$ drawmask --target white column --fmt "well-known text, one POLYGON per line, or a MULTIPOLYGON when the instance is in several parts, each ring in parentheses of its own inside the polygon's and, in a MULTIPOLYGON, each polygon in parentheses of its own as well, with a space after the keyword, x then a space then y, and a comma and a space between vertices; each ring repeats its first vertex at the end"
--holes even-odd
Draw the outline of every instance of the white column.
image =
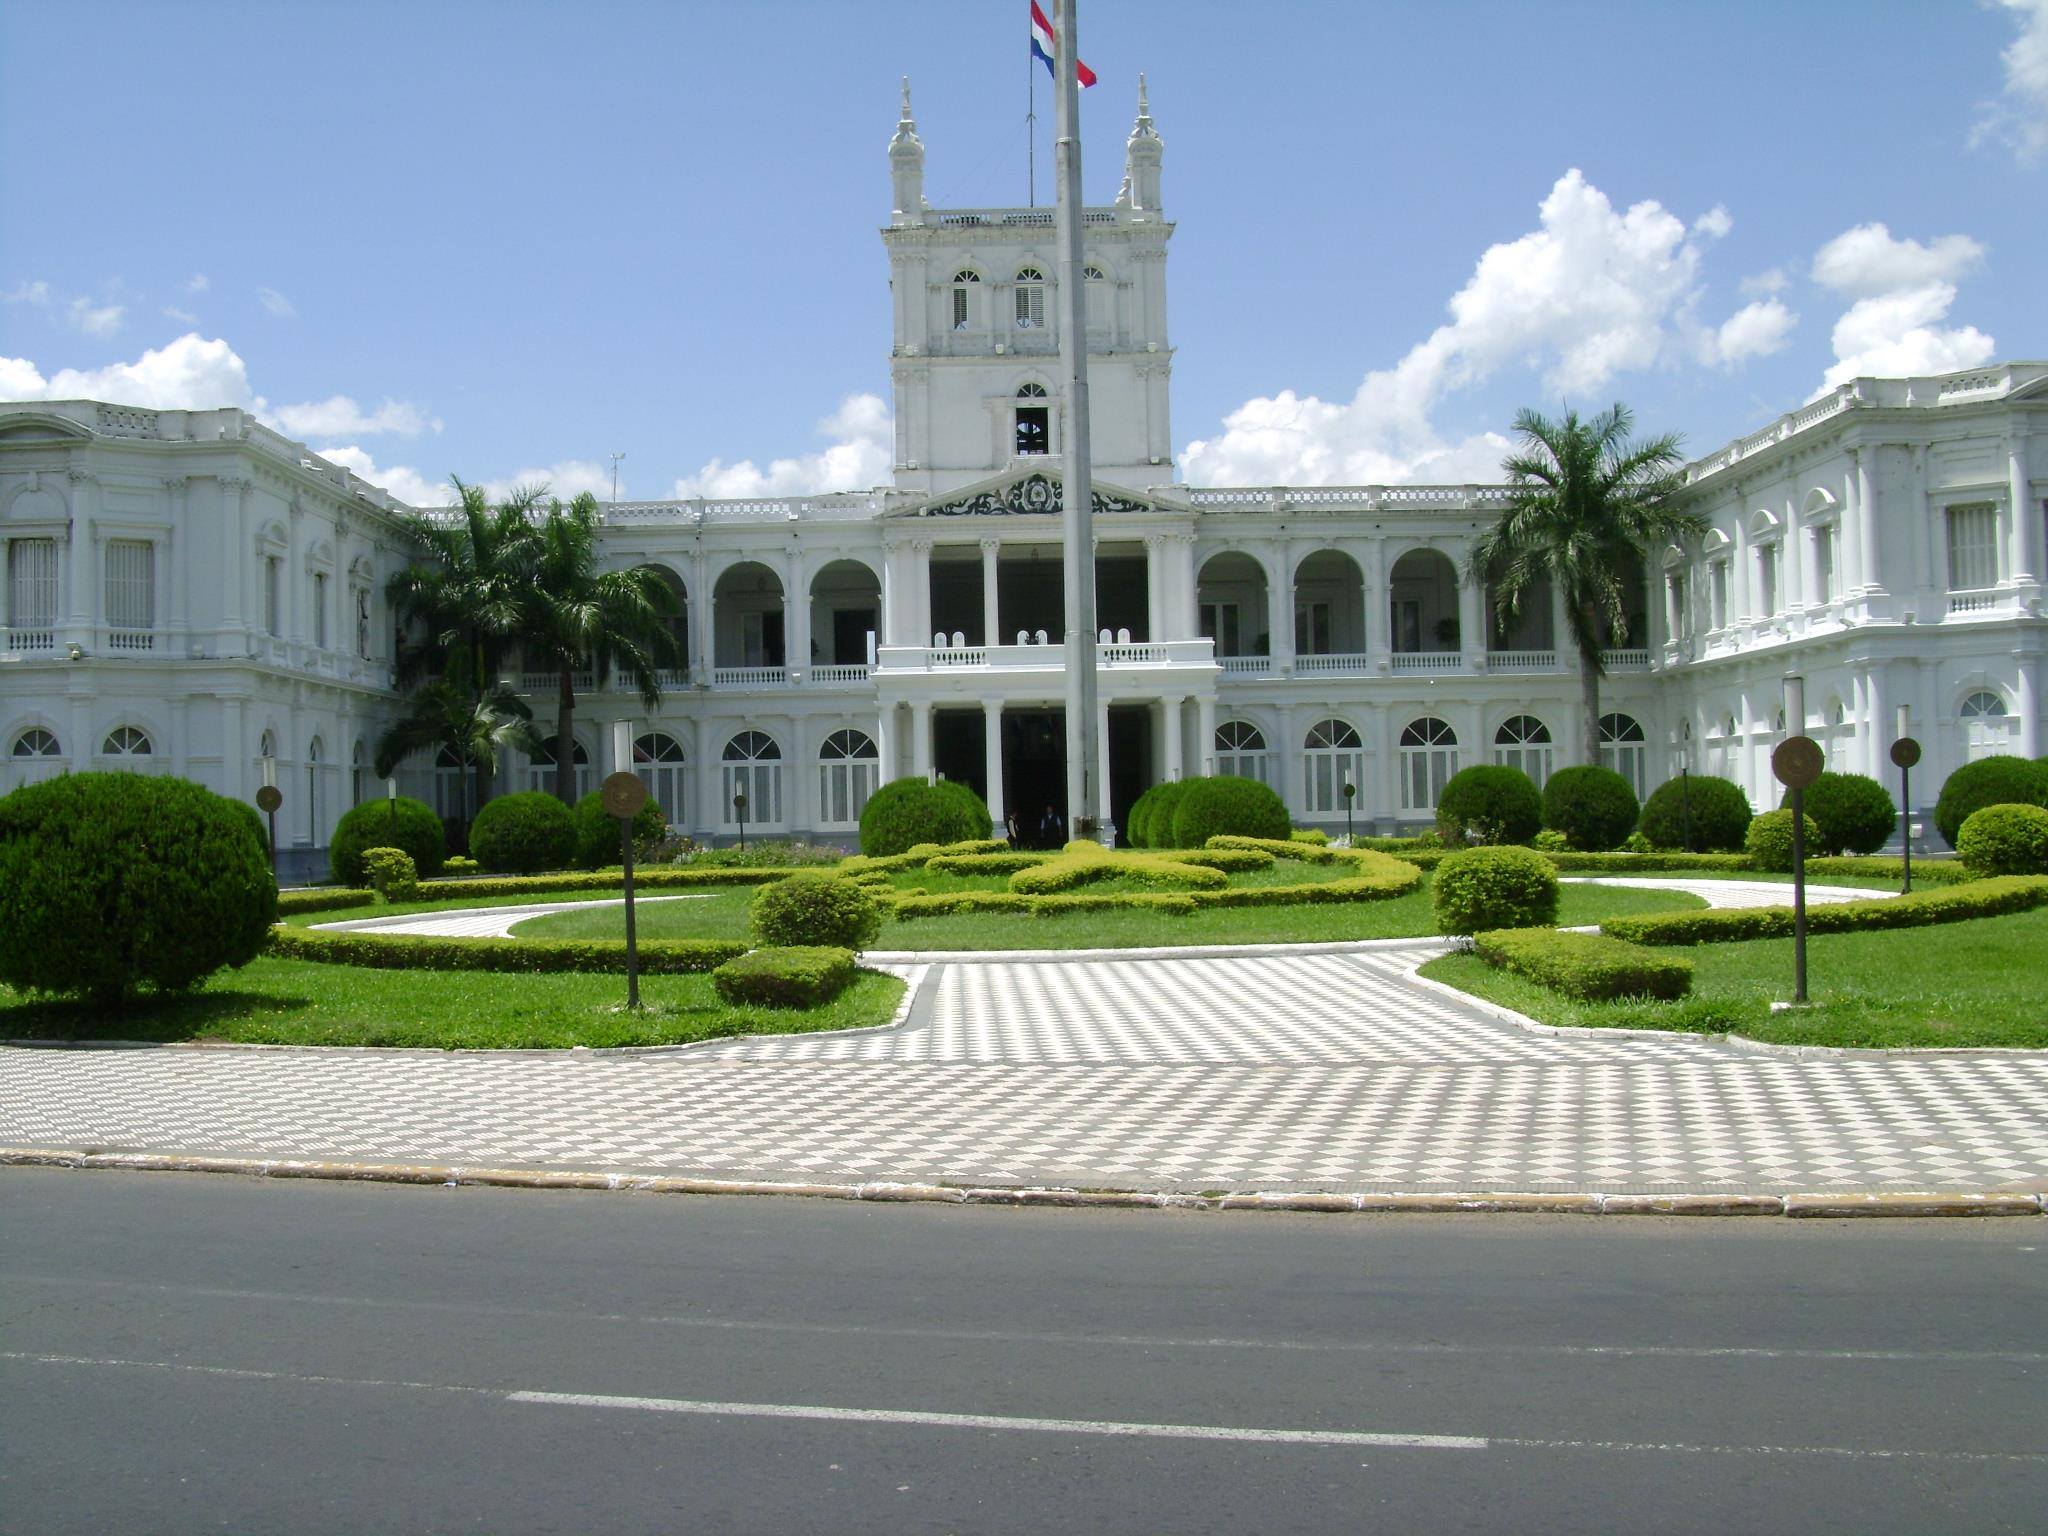
POLYGON ((1275 557, 1272 569, 1268 607, 1269 647, 1276 671, 1283 674, 1291 671, 1295 656, 1295 619, 1294 566, 1291 547, 1283 542, 1273 546, 1275 557))
POLYGON ((1367 587, 1365 595, 1367 643, 1370 667, 1376 672, 1387 666, 1391 648, 1391 597, 1384 536, 1369 540, 1365 572, 1367 587))
POLYGON ((930 556, 933 544, 928 540, 916 540, 911 547, 911 610, 914 616, 913 644, 927 646, 931 643, 930 556))
POLYGON ((785 559, 786 579, 784 599, 785 623, 785 670, 808 678, 811 661, 812 614, 805 555, 800 546, 789 551, 785 559))
POLYGON ((2022 586, 2040 582, 2044 575, 2040 541, 2043 535, 2044 512, 2033 502, 2028 466, 2027 435, 2023 424, 2016 421, 2011 424, 2007 441, 2009 498, 2013 523, 2013 532, 2010 563, 2015 585, 2022 586))
POLYGON ((1806 573, 1811 561, 1807 559, 1804 546, 1806 530, 1798 514, 1795 498, 1789 494, 1784 499, 1784 568, 1781 573, 1784 609, 1789 614, 1806 606, 1811 599, 1807 586, 1806 573))
POLYGON ((933 770, 933 736, 932 719, 933 707, 930 701, 919 700, 911 702, 912 724, 912 769, 914 777, 930 780, 933 770))
POLYGON ((1879 561, 1875 529, 1873 461, 1875 454, 1874 448, 1860 447, 1854 452, 1856 490, 1853 520, 1855 525, 1853 567, 1856 592, 1864 592, 1879 585, 1879 561))
POLYGON ((1561 669, 1575 671, 1578 664, 1576 649, 1572 639, 1569 618, 1562 588, 1553 580, 1549 584, 1551 607, 1551 624, 1552 648, 1561 669))
POLYGON ((1173 535, 1175 555, 1175 592, 1169 611, 1169 639, 1187 639, 1200 635, 1197 605, 1197 574, 1194 555, 1196 539, 1192 532, 1173 535))
POLYGON ((1164 744, 1163 770, 1165 782, 1179 781, 1183 776, 1184 696, 1171 696, 1162 700, 1164 744))
POLYGON ((157 612, 157 628, 168 631, 172 654, 181 656, 186 653, 185 633, 188 627, 188 604, 187 577, 184 568, 191 539, 178 540, 178 531, 186 526, 189 513, 189 477, 176 476, 166 480, 168 511, 171 525, 160 544, 156 577, 162 602, 157 612))
POLYGON ((999 559, 1001 540, 994 538, 985 538, 980 541, 984 630, 983 644, 989 646, 1003 644, 1005 637, 1001 627, 999 597, 999 559))
MULTIPOLYGON (((249 799, 246 779, 250 754, 244 738, 243 701, 238 697, 226 697, 221 700, 222 717, 220 794, 229 799, 249 799)), ((94 744, 77 737, 69 757, 72 763, 81 767, 88 765, 94 744)))
POLYGON ((226 633, 242 629, 245 624, 244 601, 250 590, 251 561, 244 537, 243 522, 244 495, 249 486, 247 480, 229 477, 218 480, 222 501, 220 564, 221 624, 224 645, 226 633))
POLYGON ((1158 642, 1164 638, 1165 591, 1164 548, 1166 541, 1163 535, 1145 535, 1147 606, 1147 641, 1158 642))
POLYGON ((1275 768, 1279 783, 1275 786, 1291 816, 1297 816, 1301 813, 1300 778, 1296 771, 1300 763, 1301 746, 1296 731, 1293 705, 1283 703, 1278 708, 1278 739, 1273 742, 1275 768))
POLYGON ((884 702, 879 707, 878 724, 876 740, 879 759, 878 784, 885 784, 899 777, 897 723, 898 707, 894 703, 884 702))
POLYGON ((68 580, 66 626, 68 640, 89 648, 96 609, 92 588, 96 573, 98 491, 100 486, 96 478, 83 470, 70 471, 71 499, 70 533, 66 553, 66 573, 68 580))
POLYGON ((1479 584, 1466 578, 1461 569, 1458 595, 1461 647, 1468 669, 1476 670, 1475 663, 1482 662, 1487 648, 1484 615, 1483 590, 1479 584))
POLYGON ((1006 834, 1006 805, 1003 778, 1002 720, 1003 706, 1001 699, 984 699, 986 800, 998 837, 1006 834))
POLYGON ((2043 737, 2040 722, 2039 670, 2041 659, 2038 653, 2019 656, 2016 672, 2016 694, 2017 754, 2024 758, 2035 758, 2041 754, 2043 737))
POLYGON ((1196 761, 1201 776, 1213 776, 1215 769, 1216 701, 1212 694, 1198 697, 1198 737, 1196 761))
POLYGON ((1113 825, 1110 807, 1111 761, 1109 727, 1109 701, 1103 697, 1097 704, 1096 724, 1100 818, 1100 833, 1107 833, 1113 825))
POLYGON ((715 603, 710 581, 708 556, 701 548, 694 551, 689 613, 692 674, 699 683, 707 682, 715 662, 715 603))

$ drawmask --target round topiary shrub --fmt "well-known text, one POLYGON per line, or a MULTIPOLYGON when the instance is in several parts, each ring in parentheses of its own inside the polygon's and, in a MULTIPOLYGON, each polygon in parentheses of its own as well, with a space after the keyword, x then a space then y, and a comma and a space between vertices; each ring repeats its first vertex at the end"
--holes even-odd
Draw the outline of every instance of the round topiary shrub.
MULTIPOLYGON (((592 869, 621 864, 620 822, 604 810, 601 791, 592 791, 578 800, 572 812, 575 828, 575 862, 583 868, 592 869)), ((667 825, 663 811, 650 795, 634 818, 634 844, 636 859, 642 858, 656 846, 665 834, 667 825)))
POLYGON ((2022 758, 2002 755, 1983 758, 1960 767, 1945 781, 1936 804, 1935 823, 1945 841, 1954 848, 1963 823, 1976 811, 1995 804, 2026 804, 2048 807, 2048 764, 2022 758))
POLYGON ((1189 781, 1181 780, 1158 784, 1147 790, 1133 806, 1127 816, 1126 832, 1134 846, 1142 848, 1166 848, 1176 846, 1173 835, 1174 815, 1189 781))
POLYGON ((1560 884, 1551 862, 1533 850, 1511 846, 1473 848, 1447 855, 1435 869, 1432 900, 1437 927, 1442 933, 1464 935, 1496 929, 1552 926, 1556 920, 1560 884))
MULTIPOLYGON (((1865 775, 1828 771, 1821 774, 1804 792, 1804 811, 1819 830, 1820 853, 1829 856, 1851 853, 1868 854, 1880 850, 1899 825, 1898 813, 1886 789, 1876 780, 1865 775)), ((1789 807, 1791 791, 1786 790, 1780 808, 1789 807)))
POLYGON ((1992 805, 1973 812, 1960 828, 1956 846, 1963 863, 1976 874, 1987 876, 2048 874, 2048 809, 2030 805, 1992 805))
POLYGON ((1157 845, 1181 848, 1202 848, 1211 836, 1230 835, 1284 840, 1290 837, 1291 823, 1284 803, 1272 788, 1254 779, 1223 775, 1186 780, 1173 809, 1170 839, 1157 845))
POLYGON ((858 950, 874 939, 881 927, 882 911, 869 890, 852 880, 835 874, 807 872, 790 876, 760 888, 749 905, 750 930, 760 944, 776 946, 832 946, 858 950))
POLYGON ((363 860, 368 881, 377 894, 387 902, 405 902, 415 900, 418 895, 418 880, 416 868, 410 856, 401 849, 390 847, 374 847, 364 851, 363 860))
MULTIPOLYGON (((1744 848, 1757 869, 1772 872, 1790 872, 1794 866, 1792 813, 1788 808, 1761 813, 1753 818, 1745 836, 1744 848)), ((1818 855, 1819 830, 1811 816, 1805 816, 1803 832, 1806 852, 1809 857, 1818 855)))
POLYGON ((400 796, 396 801, 397 811, 395 828, 391 801, 384 799, 365 800, 341 815, 328 847, 330 877, 343 886, 362 886, 366 877, 361 855, 368 847, 396 847, 410 855, 420 878, 433 878, 442 868, 446 851, 442 821, 429 806, 419 800, 400 796))
POLYGON ((1640 808, 1628 780, 1611 769, 1594 765, 1562 768, 1551 774, 1543 790, 1543 826, 1563 834, 1573 850, 1595 852, 1617 849, 1637 824, 1640 808))
POLYGON ((1437 831, 1447 845, 1525 843, 1542 828, 1543 797, 1527 774, 1514 767, 1477 764, 1460 770, 1444 785, 1437 805, 1437 831))
POLYGON ((1740 852, 1754 811, 1742 789, 1730 780, 1706 776, 1687 776, 1667 781, 1651 793, 1643 807, 1637 828, 1655 849, 1683 849, 1688 846, 1687 827, 1689 822, 1691 852, 1740 852))
POLYGON ((551 794, 533 791, 503 795, 486 803, 470 827, 469 852, 487 871, 522 874, 568 868, 575 856, 577 843, 575 821, 570 809, 551 794))
POLYGON ((223 966, 241 967, 257 955, 276 916, 277 896, 262 823, 252 809, 182 779, 121 773, 79 773, 20 788, 0 800, 0 981, 23 990, 85 996, 112 1005, 144 986, 167 992, 186 990, 223 966))
POLYGON ((949 779, 930 784, 920 778, 899 779, 881 786, 869 797, 860 819, 860 845, 862 854, 875 857, 898 855, 921 843, 945 844, 987 838, 992 824, 987 805, 968 786, 949 779))

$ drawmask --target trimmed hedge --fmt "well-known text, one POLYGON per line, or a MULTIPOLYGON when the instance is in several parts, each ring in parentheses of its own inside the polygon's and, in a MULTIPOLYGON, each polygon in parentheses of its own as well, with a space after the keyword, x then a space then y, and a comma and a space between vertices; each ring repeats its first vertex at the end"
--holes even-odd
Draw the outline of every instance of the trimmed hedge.
MULTIPOLYGON (((1794 865, 1793 812, 1787 808, 1760 814, 1753 819, 1745 836, 1745 845, 1752 868, 1763 871, 1783 873, 1792 871, 1794 865)), ((1807 850, 1819 852, 1819 831, 1811 816, 1803 818, 1803 839, 1807 850)))
POLYGON ((758 949, 724 963, 711 973, 714 987, 721 999, 731 1005, 797 1009, 817 1007, 832 1000, 852 982, 858 970, 852 951, 835 946, 791 946, 758 949))
MULTIPOLYGON (((1848 856, 1837 858, 1807 858, 1806 871, 1810 880, 1823 883, 1830 877, 1858 880, 1895 882, 1904 880, 1904 864, 1900 858, 1888 856, 1848 856)), ((1922 858, 1913 860, 1912 877, 1915 885, 1950 886, 1973 881, 1981 877, 1959 860, 1922 858)))
POLYGON ((1530 776, 1515 767, 1482 764, 1466 767, 1452 776, 1440 793, 1437 810, 1437 835, 1453 847, 1473 843, 1486 845, 1526 843, 1543 825, 1543 798, 1530 776))
POLYGON ((408 902, 416 899, 418 891, 417 871, 409 855, 396 847, 374 847, 364 851, 363 862, 373 888, 379 897, 388 902, 408 902))
POLYGON ((1956 847, 1961 828, 1971 814, 1992 804, 2026 804, 2048 807, 2048 763, 1997 754, 1968 763, 1951 774, 1942 787, 1935 810, 1935 825, 1951 848, 1956 847))
POLYGON ((488 802, 478 813, 469 830, 469 854, 492 873, 526 874, 567 868, 575 858, 577 843, 575 820, 568 806, 552 795, 537 790, 505 794, 488 802))
POLYGON ((1308 843, 1319 846, 1327 846, 1330 841, 1329 835, 1321 829, 1296 827, 1290 830, 1289 841, 1308 843))
MULTIPOLYGON (((601 791, 593 790, 577 801, 572 812, 575 836, 574 862, 585 870, 617 865, 621 862, 620 822, 604 810, 601 791)), ((655 847, 666 833, 667 823, 662 809, 650 796, 633 819, 636 863, 655 847)))
POLYGON ((1737 784, 1722 778, 1695 775, 1669 780, 1652 791, 1641 812, 1637 828, 1654 848, 1682 850, 1687 848, 1686 830, 1689 826, 1691 851, 1741 851, 1753 811, 1745 793, 1737 784))
MULTIPOLYGON (((380 969, 528 973, 578 972, 623 973, 627 966, 624 940, 552 940, 509 938, 449 938, 379 933, 375 931, 325 932, 281 925, 270 930, 267 952, 279 958, 380 969)), ((748 950, 743 940, 661 939, 638 942, 638 969, 647 974, 704 973, 748 950)))
POLYGON ((323 888, 280 892, 277 904, 278 917, 356 908, 375 904, 377 892, 368 888, 323 888))
POLYGON ((1125 831, 1133 846, 1141 848, 1173 847, 1172 830, 1176 808, 1189 781, 1177 780, 1154 785, 1142 794, 1126 814, 1125 831))
POLYGON ((1440 933, 1464 935, 1491 929, 1518 929, 1555 924, 1559 900, 1559 883, 1553 866, 1540 854, 1528 849, 1509 846, 1474 848, 1452 854, 1437 870, 1432 893, 1433 910, 1440 933))
POLYGON ((1288 813, 1278 794, 1263 782, 1238 776, 1222 775, 1181 781, 1186 786, 1174 806, 1171 835, 1174 847, 1203 847, 1212 836, 1227 835, 1289 840, 1292 829, 1288 813))
MULTIPOLYGON (((1042 852, 1013 851, 954 855, 935 855, 927 860, 924 867, 934 873, 967 876, 1005 877, 1023 869, 1047 862, 1057 855, 1042 852)), ((868 876, 886 880, 886 873, 868 876)))
POLYGON ((1010 891, 1026 895, 1050 895, 1117 878, 1168 890, 1212 890, 1226 888, 1229 879, 1223 871, 1173 861, 1164 855, 1111 853, 1092 844, 1069 845, 1069 851, 1052 860, 1017 871, 1007 880, 1010 891))
POLYGON ((796 947, 831 947, 858 950, 872 941, 881 930, 882 912, 873 894, 852 880, 839 875, 805 871, 761 888, 749 903, 750 930, 762 945, 796 947))
POLYGON ((860 817, 860 846, 862 854, 877 858, 900 854, 922 843, 948 844, 989 838, 992 822, 986 803, 967 786, 951 779, 930 783, 918 778, 896 779, 879 787, 869 798, 860 817))
POLYGON ((1977 874, 1989 876, 2048 874, 2048 809, 2029 805, 1993 805, 1976 811, 1963 823, 1957 840, 1958 852, 1964 864, 1977 874))
MULTIPOLYGON (((1803 810, 1818 831, 1819 851, 1828 857, 1848 853, 1871 854, 1882 848, 1899 825, 1899 815, 1882 783, 1861 774, 1825 771, 1804 791, 1803 810)), ((1780 808, 1789 808, 1791 791, 1785 790, 1780 808)))
POLYGON ((397 821, 394 829, 390 800, 368 799, 342 814, 329 841, 328 856, 330 877, 343 885, 354 886, 366 883, 362 853, 371 846, 398 847, 410 855, 421 878, 430 878, 441 871, 445 855, 445 833, 441 820, 426 803, 404 796, 397 798, 397 821))
POLYGON ((259 954, 278 907, 263 824, 253 809, 181 778, 87 771, 24 786, 0 799, 0 982, 27 991, 83 996, 113 1007, 144 985, 167 993, 187 990, 224 966, 239 968, 259 954))
POLYGON ((1562 833, 1575 851, 1599 852, 1617 848, 1635 827, 1640 813, 1636 796, 1626 777, 1606 767, 1583 765, 1558 769, 1550 775, 1543 789, 1543 827, 1562 833))
POLYGON ((1303 841, 1222 834, 1209 838, 1204 846, 1209 850, 1262 852, 1275 859, 1286 859, 1315 864, 1328 864, 1336 861, 1340 852, 1362 852, 1366 849, 1342 850, 1303 841))
MULTIPOLYGON (((422 882, 418 897, 424 902, 466 897, 489 897, 606 890, 623 892, 623 872, 617 869, 588 872, 570 871, 537 875, 422 882)), ((739 887, 765 885, 788 877, 797 871, 786 869, 707 869, 654 867, 635 871, 635 890, 706 887, 739 887)))
POLYGON ((1605 1001, 1633 996, 1669 1000, 1689 994, 1693 977, 1691 964, 1603 934, 1588 934, 1539 927, 1482 932, 1474 937, 1474 951, 1488 963, 1523 976, 1566 995, 1585 1001, 1605 1001))
MULTIPOLYGON (((1809 933, 1827 933, 1912 927, 2009 914, 2048 905, 2048 876, 2010 876, 1972 881, 1942 889, 1916 891, 1903 896, 1809 906, 1806 917, 1809 933)), ((1632 942, 1653 945, 1681 945, 1789 937, 1794 931, 1794 912, 1790 905, 1710 910, 1610 918, 1600 926, 1603 933, 1632 942)))
POLYGON ((1260 849, 1224 848, 1208 848, 1195 850, 1175 850, 1172 854, 1173 862, 1221 871, 1227 874, 1256 872, 1272 868, 1276 861, 1275 856, 1260 849))

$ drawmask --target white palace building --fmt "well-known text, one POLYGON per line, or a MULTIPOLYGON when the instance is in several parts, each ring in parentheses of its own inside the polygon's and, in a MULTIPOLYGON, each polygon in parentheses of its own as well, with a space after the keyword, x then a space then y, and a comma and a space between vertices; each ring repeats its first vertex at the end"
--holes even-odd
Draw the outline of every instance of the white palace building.
MULTIPOLYGON (((607 772, 611 722, 631 719, 642 771, 674 826, 720 840, 735 834, 733 792, 747 790, 749 832, 846 842, 878 781, 934 773, 964 780, 1033 823, 1064 803, 1060 458, 1065 436, 1053 215, 1042 208, 930 209, 908 96, 889 153, 894 209, 882 233, 893 299, 894 480, 870 492, 770 499, 615 504, 605 510, 607 560, 657 568, 682 602, 685 657, 651 716, 620 679, 579 699, 575 755, 584 788, 607 772)), ((1085 212, 1105 777, 1115 820, 1149 783, 1195 773, 1246 773, 1276 785, 1301 823, 1342 829, 1349 779, 1361 830, 1425 822, 1443 781, 1462 764, 1510 762, 1537 777, 1579 757, 1576 667, 1556 605, 1528 604, 1510 634, 1495 631, 1486 592, 1462 579, 1468 544, 1502 504, 1500 489, 1476 485, 1198 488, 1175 483, 1160 139, 1141 101, 1117 201, 1085 212)), ((1885 777, 1897 706, 1927 747, 1914 798, 1927 805, 1949 770, 1985 752, 2040 754, 2048 456, 2048 363, 2014 363, 1934 378, 1855 380, 1690 465, 1688 494, 1713 525, 1699 546, 1651 553, 1627 643, 1608 655, 1601 751, 1645 792, 1682 768, 1733 778, 1764 806, 1786 672, 1804 674, 1812 733, 1835 766, 1885 777)), ((237 409, 157 410, 90 401, 0 403, 0 789, 72 768, 181 774, 246 800, 272 757, 285 796, 279 838, 312 871, 340 812, 383 791, 370 769, 375 739, 398 711, 385 583, 402 562, 401 504, 237 409)), ((401 770, 402 788, 463 815, 460 767, 420 759, 401 770)), ((549 787, 548 764, 505 764, 499 788, 549 787)), ((551 677, 523 678, 544 728, 555 704, 551 677)))

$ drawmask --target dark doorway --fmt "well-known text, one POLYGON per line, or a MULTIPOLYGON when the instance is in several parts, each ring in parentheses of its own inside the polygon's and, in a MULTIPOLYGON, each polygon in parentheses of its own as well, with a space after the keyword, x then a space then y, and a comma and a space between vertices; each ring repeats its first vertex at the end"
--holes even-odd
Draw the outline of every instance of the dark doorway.
POLYGON ((833 654, 829 659, 832 664, 847 665, 860 665, 868 662, 867 647, 868 636, 877 630, 877 612, 872 609, 839 609, 833 613, 833 654))
POLYGON ((1150 763, 1152 746, 1152 711, 1147 705, 1112 706, 1108 711, 1109 745, 1109 769, 1108 802, 1111 821, 1117 827, 1119 845, 1130 846, 1125 831, 1125 820, 1130 807, 1154 781, 1150 763))
POLYGON ((1018 456, 1042 455, 1049 452, 1049 409, 1042 407, 1021 407, 1016 410, 1015 451, 1018 456))
POLYGON ((972 710, 935 709, 933 721, 934 770, 942 778, 966 784, 987 800, 985 736, 985 716, 978 707, 972 710))
POLYGON ((1005 802, 1014 811, 1024 847, 1059 847, 1066 839, 1066 741, 1063 712, 1051 710, 1008 711, 1003 715, 1005 802))

